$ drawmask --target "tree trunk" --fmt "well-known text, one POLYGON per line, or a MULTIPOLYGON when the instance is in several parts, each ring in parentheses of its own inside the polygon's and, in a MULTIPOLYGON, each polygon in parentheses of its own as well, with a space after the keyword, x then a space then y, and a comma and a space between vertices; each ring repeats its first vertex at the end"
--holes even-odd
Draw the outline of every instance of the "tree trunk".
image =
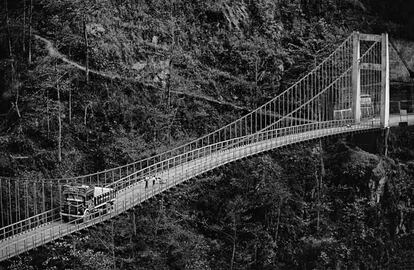
POLYGON ((278 215, 276 228, 274 240, 277 244, 278 232, 280 224, 281 208, 283 203, 283 199, 281 196, 280 201, 278 208, 278 215))
POLYGON ((110 96, 109 89, 107 83, 105 83, 105 87, 107 96, 108 99, 110 96))
POLYGON ((11 40, 10 25, 8 11, 8 0, 4 0, 5 9, 6 17, 6 24, 7 34, 8 42, 9 58, 12 59, 13 59, 13 55, 12 48, 11 40))
POLYGON ((20 119, 21 117, 20 111, 18 106, 19 94, 19 87, 15 82, 15 72, 14 57, 11 38, 10 25, 10 19, 8 13, 8 0, 4 0, 5 9, 6 17, 6 25, 8 48, 10 61, 11 79, 11 90, 16 90, 16 97, 15 102, 12 102, 13 107, 16 109, 17 114, 20 119))
POLYGON ((235 257, 236 249, 236 236, 237 238, 236 229, 236 219, 234 215, 233 224, 233 242, 232 255, 231 259, 230 270, 233 270, 235 257))
POLYGON ((255 83, 256 91, 258 91, 258 72, 259 58, 260 57, 256 56, 255 63, 255 83))
POLYGON ((176 113, 174 113, 171 118, 171 94, 170 90, 171 86, 171 82, 172 62, 172 58, 170 59, 169 68, 169 72, 166 83, 167 99, 167 112, 169 116, 170 114, 170 122, 168 130, 168 139, 170 146, 171 144, 171 127, 174 120, 175 114, 176 113))
POLYGON ((388 155, 388 144, 390 129, 388 128, 385 129, 384 144, 384 154, 386 158, 388 155))
POLYGON ((13 87, 14 81, 14 59, 13 55, 11 38, 10 25, 8 11, 8 0, 4 0, 5 9, 6 17, 6 24, 7 38, 9 57, 11 59, 9 59, 11 67, 11 81, 13 87))
POLYGON ((317 232, 319 232, 320 224, 320 187, 319 178, 317 174, 316 173, 316 178, 317 184, 316 182, 317 188, 317 224, 316 228, 317 232))
POLYGON ((166 83, 167 97, 167 111, 169 112, 171 108, 171 85, 172 67, 172 58, 170 59, 169 68, 169 72, 166 83))
POLYGON ((133 229, 133 233, 136 237, 137 233, 136 220, 136 216, 135 211, 132 211, 132 217, 133 229))
POLYGON ((230 270, 233 270, 234 264, 235 254, 236 248, 236 244, 235 239, 233 239, 233 243, 232 256, 231 261, 230 270))
POLYGON ((57 87, 58 99, 58 161, 61 162, 62 160, 62 125, 61 112, 60 97, 60 93, 59 86, 57 87))
POLYGON ((69 124, 71 124, 72 118, 72 101, 71 86, 69 89, 69 113, 68 111, 69 115, 69 124))
POLYGON ((325 174, 325 169, 323 157, 323 148, 322 141, 320 138, 319 142, 319 146, 320 150, 319 154, 320 160, 320 164, 321 168, 320 169, 320 174, 317 178, 317 223, 317 232, 319 232, 320 226, 320 221, 321 195, 323 182, 323 178, 325 174))
MULTIPOLYGON (((19 101, 19 86, 15 86, 16 88, 16 97, 14 105, 16 110, 17 116, 18 114, 18 118, 21 118, 21 115, 20 110, 18 105, 19 101)), ((13 85, 14 83, 14 78, 13 80, 13 85)), ((14 71, 15 70, 11 71, 14 72, 14 71)))
POLYGON ((88 107, 91 106, 91 102, 90 102, 85 106, 84 115, 84 124, 86 127, 87 123, 87 115, 88 107))
POLYGON ((114 233, 114 222, 113 219, 111 223, 112 227, 112 249, 113 265, 113 269, 116 269, 116 264, 115 249, 114 233))
POLYGON ((30 0, 30 5, 29 12, 30 10, 29 21, 29 38, 28 36, 29 41, 28 48, 29 46, 28 53, 28 63, 31 64, 32 62, 32 26, 33 4, 33 0, 30 0))
MULTIPOLYGON (((58 162, 61 162, 62 160, 62 124, 61 113, 61 109, 60 90, 59 83, 57 80, 56 85, 57 92, 58 106, 58 162)), ((55 73, 57 68, 55 63, 55 73)))
POLYGON ((258 106, 260 97, 261 95, 259 93, 258 79, 259 75, 258 76, 259 68, 259 60, 260 60, 258 56, 256 56, 255 63, 255 88, 256 92, 254 96, 255 96, 256 100, 256 106, 258 106))
MULTIPOLYGON (((174 6, 172 3, 170 16, 170 20, 172 23, 171 33, 172 39, 172 43, 169 49, 170 49, 170 57, 168 65, 168 76, 166 79, 167 103, 167 112, 170 116, 171 104, 171 81, 173 69, 173 63, 175 46, 176 42, 175 27, 175 23, 173 18, 173 14, 174 6)), ((170 145, 171 143, 171 124, 169 126, 168 133, 168 139, 170 145)), ((173 119, 171 119, 170 118, 170 123, 172 123, 173 119)), ((174 114, 173 118, 174 118, 175 114, 174 114)))
MULTIPOLYGON (((160 200, 160 208, 158 212, 158 215, 155 221, 154 228, 154 237, 156 237, 158 236, 158 232, 160 228, 161 219, 165 218, 165 211, 164 204, 164 200, 162 197, 160 200)), ((155 180, 154 180, 152 189, 155 189, 154 184, 155 184, 155 180)))
POLYGON ((89 64, 88 47, 88 37, 87 33, 86 20, 84 16, 83 21, 84 34, 85 52, 86 62, 85 62, 86 80, 87 85, 89 82, 89 64))
POLYGON ((47 136, 49 139, 50 131, 50 123, 49 108, 49 100, 48 96, 49 90, 46 90, 46 105, 47 121, 47 136))
POLYGON ((72 252, 75 253, 76 252, 77 242, 77 237, 76 237, 72 235, 73 245, 72 252))
POLYGON ((23 6, 24 4, 23 11, 23 33, 22 50, 25 55, 26 49, 25 43, 26 35, 26 0, 23 0, 23 6))

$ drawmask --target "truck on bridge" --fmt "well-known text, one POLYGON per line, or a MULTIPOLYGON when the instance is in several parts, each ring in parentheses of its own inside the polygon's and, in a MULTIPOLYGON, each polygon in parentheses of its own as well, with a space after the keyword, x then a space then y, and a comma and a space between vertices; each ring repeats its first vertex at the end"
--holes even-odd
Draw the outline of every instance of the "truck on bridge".
POLYGON ((106 214, 112 210, 116 197, 116 192, 113 188, 97 187, 93 187, 86 185, 71 185, 67 184, 62 186, 62 197, 60 214, 63 221, 68 222, 72 220, 86 221, 92 217, 101 214, 106 214))
POLYGON ((361 118, 369 118, 373 116, 374 116, 374 104, 372 100, 372 98, 370 94, 361 94, 361 99, 360 103, 361 107, 361 118))

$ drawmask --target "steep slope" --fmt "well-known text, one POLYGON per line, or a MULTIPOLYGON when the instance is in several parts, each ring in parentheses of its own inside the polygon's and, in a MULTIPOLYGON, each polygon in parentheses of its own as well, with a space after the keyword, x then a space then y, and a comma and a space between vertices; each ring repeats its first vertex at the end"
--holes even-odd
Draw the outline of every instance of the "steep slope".
MULTIPOLYGON (((3 121, 4 139, 7 143, 2 145, 3 152, 28 159, 9 159, 15 169, 4 171, 3 175, 23 175, 63 176, 95 171, 141 158, 219 127, 269 99, 288 86, 327 54, 333 47, 354 29, 365 10, 350 2, 330 2, 318 5, 287 1, 215 1, 208 3, 201 1, 176 1, 169 3, 162 1, 128 1, 121 4, 113 1, 44 1, 34 2, 32 29, 36 34, 32 42, 32 65, 27 65, 28 49, 28 27, 21 28, 30 10, 28 3, 24 9, 23 1, 9 3, 10 25, 16 26, 16 31, 2 33, 4 37, 10 36, 14 68, 11 76, 9 56, 4 54, 2 74, 7 77, 3 101, 10 105, 4 112, 3 121), (62 162, 58 162, 59 144, 62 150, 62 162), (59 137, 59 114, 61 119, 62 133, 59 137), (88 78, 83 69, 87 66, 90 72, 88 78)), ((8 51, 7 43, 3 43, 4 52, 8 51)))
MULTIPOLYGON (((228 122, 280 92, 318 62, 352 31, 379 33, 394 25, 378 17, 375 1, 313 1, 309 0, 211 1, 117 1, 43 0, 34 2, 32 51, 32 62, 28 63, 29 50, 27 21, 30 1, 9 1, 10 31, 2 27, 0 47, 1 98, 0 175, 28 177, 59 177, 97 171, 151 155, 208 132, 228 122), (59 162, 59 147, 63 156, 59 162), (86 78, 86 65, 90 71, 86 78)), ((54 243, 4 263, 8 269, 114 269, 217 269, 319 269, 328 268, 379 269, 398 265, 403 257, 412 257, 412 177, 413 177, 410 133, 401 135, 394 142, 406 138, 406 144, 394 145, 389 159, 334 140, 302 145, 241 162, 216 171, 108 223, 54 243)))

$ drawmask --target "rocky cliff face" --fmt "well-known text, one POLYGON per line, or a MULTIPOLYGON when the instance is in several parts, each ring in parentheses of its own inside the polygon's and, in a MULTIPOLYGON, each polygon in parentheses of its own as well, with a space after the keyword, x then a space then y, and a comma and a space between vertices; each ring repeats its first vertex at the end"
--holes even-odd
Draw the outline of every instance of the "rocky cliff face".
POLYGON ((407 54, 407 51, 409 51, 409 48, 403 45, 404 42, 401 40, 395 40, 391 38, 390 46, 389 50, 390 54, 390 80, 393 82, 408 82, 412 81, 410 70, 413 70, 414 66, 414 63, 411 58, 411 54, 407 54))
POLYGON ((411 82, 413 79, 411 76, 410 72, 413 73, 414 69, 414 42, 406 40, 399 39, 395 39, 392 37, 390 37, 390 79, 393 81, 411 82))

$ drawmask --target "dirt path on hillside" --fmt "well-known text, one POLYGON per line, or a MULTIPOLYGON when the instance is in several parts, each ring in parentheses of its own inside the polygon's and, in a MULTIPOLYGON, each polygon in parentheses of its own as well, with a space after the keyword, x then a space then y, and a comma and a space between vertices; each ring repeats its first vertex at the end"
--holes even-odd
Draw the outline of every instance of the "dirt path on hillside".
MULTIPOLYGON (((54 47, 53 42, 47 39, 36 34, 33 34, 35 38, 45 44, 45 47, 48 52, 49 56, 57 58, 79 70, 86 71, 85 67, 69 59, 63 54, 61 53, 54 47)), ((206 101, 210 103, 220 104, 219 105, 232 107, 233 109, 251 111, 251 110, 245 107, 238 106, 234 104, 229 102, 221 101, 215 99, 211 97, 193 93, 188 93, 177 91, 170 91, 170 93, 176 95, 181 96, 185 96, 206 101)), ((143 83, 131 77, 124 77, 117 74, 113 74, 105 72, 89 69, 89 73, 112 80, 117 79, 124 80, 132 82, 136 82, 143 83)), ((153 85, 147 85, 151 87, 159 88, 153 85)))

